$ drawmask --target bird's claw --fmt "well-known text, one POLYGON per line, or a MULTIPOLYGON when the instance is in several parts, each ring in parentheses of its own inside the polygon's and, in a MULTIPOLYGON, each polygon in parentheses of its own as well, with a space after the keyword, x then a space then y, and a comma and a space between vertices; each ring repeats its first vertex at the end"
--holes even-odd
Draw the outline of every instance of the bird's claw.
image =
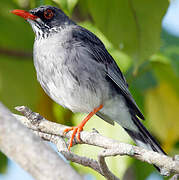
POLYGON ((84 129, 80 126, 73 126, 75 127, 70 127, 65 129, 63 132, 63 134, 65 134, 70 131, 73 130, 72 137, 71 135, 70 142, 68 147, 69 151, 71 147, 72 147, 74 138, 77 133, 77 137, 76 137, 79 143, 81 141, 80 138, 80 132, 84 129))

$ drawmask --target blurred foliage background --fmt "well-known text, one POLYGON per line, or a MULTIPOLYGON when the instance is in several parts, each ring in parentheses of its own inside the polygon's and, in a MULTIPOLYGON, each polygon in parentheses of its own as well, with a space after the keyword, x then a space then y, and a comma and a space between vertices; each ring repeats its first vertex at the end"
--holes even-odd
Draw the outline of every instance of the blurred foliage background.
MULTIPOLYGON (((66 12, 72 19, 93 32, 103 41, 108 50, 114 58, 126 77, 135 100, 143 112, 146 118, 145 125, 160 143, 166 152, 171 156, 175 154, 179 153, 179 117, 178 113, 179 103, 179 38, 173 36, 161 29, 161 23, 169 5, 169 0, 152 0, 148 1, 136 0, 114 0, 112 1, 106 0, 24 0, 0 0, 0 99, 11 111, 15 112, 14 107, 18 105, 25 105, 40 113, 49 120, 69 125, 74 125, 80 122, 85 115, 81 114, 73 114, 68 110, 61 107, 50 100, 40 87, 36 79, 36 75, 33 65, 32 54, 34 35, 29 24, 22 19, 11 14, 10 10, 19 8, 28 10, 43 4, 58 6, 66 12)), ((140 180, 146 179, 155 169, 149 165, 127 157, 114 157, 106 160, 111 170, 118 176, 127 180, 133 179, 140 180)), ((103 135, 122 141, 133 143, 126 133, 117 125, 114 127, 95 117, 86 125, 85 130, 91 131, 94 127, 103 135)), ((79 145, 71 149, 81 155, 96 158, 97 153, 100 149, 83 145, 79 145)), ((79 173, 84 174, 90 174, 97 179, 102 179, 104 178, 92 170, 72 163, 79 173)), ((0 153, 0 173, 6 173, 8 166, 8 161, 6 157, 0 153)))

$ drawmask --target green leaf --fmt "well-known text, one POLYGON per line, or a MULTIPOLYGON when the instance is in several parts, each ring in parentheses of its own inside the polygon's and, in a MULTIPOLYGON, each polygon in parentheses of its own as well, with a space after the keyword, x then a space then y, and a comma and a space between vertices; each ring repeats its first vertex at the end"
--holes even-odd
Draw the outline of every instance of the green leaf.
POLYGON ((146 92, 145 106, 146 108, 147 116, 150 120, 150 126, 152 131, 156 134, 158 138, 162 141, 164 149, 168 152, 173 148, 174 144, 178 141, 179 137, 179 119, 178 112, 179 102, 179 98, 174 88, 166 81, 161 81, 161 82, 158 87, 151 89, 150 90, 146 92))
POLYGON ((172 86, 175 90, 178 96, 179 96, 179 83, 176 83, 179 81, 179 77, 176 72, 174 68, 173 68, 171 64, 171 60, 165 56, 159 55, 154 55, 154 57, 153 55, 151 59, 152 69, 154 70, 156 78, 158 79, 158 81, 162 82, 166 82, 172 86))
POLYGON ((135 179, 138 180, 146 180, 149 175, 153 172, 154 172, 158 173, 154 167, 155 166, 153 166, 150 164, 143 162, 139 161, 135 159, 132 165, 132 166, 135 171, 135 175, 136 175, 135 179))
POLYGON ((35 108, 38 100, 38 85, 36 79, 36 77, 34 67, 32 61, 23 59, 12 58, 4 56, 0 56, 0 99, 6 106, 12 110, 13 110, 15 106, 20 105, 27 105, 33 109, 35 108))
POLYGON ((79 0, 53 0, 54 2, 58 4, 63 11, 68 15, 72 15, 71 14, 74 8, 78 1, 79 0))
MULTIPOLYGON (((173 148, 179 137, 178 129, 179 125, 177 109, 179 105, 179 87, 178 80, 179 82, 179 77, 176 70, 172 65, 172 61, 174 61, 174 57, 173 59, 172 54, 166 52, 172 47, 170 46, 164 50, 163 51, 164 55, 168 54, 168 56, 165 56, 161 54, 157 54, 153 56, 150 60, 151 62, 152 68, 159 83, 158 87, 153 88, 146 92, 145 109, 146 107, 147 116, 150 120, 150 126, 153 131, 162 142, 165 150, 170 152, 173 148), (160 131, 157 130, 160 128, 160 131)), ((174 52, 174 48, 171 48, 172 52, 174 52)))
POLYGON ((1 25, 0 32, 1 36, 0 41, 0 49, 8 50, 9 53, 4 53, 7 55, 0 54, 0 100, 12 110, 14 109, 14 106, 21 105, 29 105, 33 110, 36 105, 38 98, 38 87, 35 73, 33 63, 30 58, 22 57, 16 53, 16 56, 9 52, 19 52, 19 50, 23 52, 27 52, 32 53, 34 35, 32 30, 29 24, 21 18, 14 15, 9 11, 13 9, 18 8, 13 2, 9 1, 0 1, 0 13, 1 25))
POLYGON ((168 46, 165 50, 164 55, 166 55, 166 56, 170 61, 172 67, 178 77, 179 77, 179 47, 177 46, 168 46))
POLYGON ((123 72, 127 71, 131 64, 131 58, 126 54, 118 49, 116 49, 113 45, 105 36, 97 27, 88 21, 84 21, 86 22, 78 23, 82 26, 94 33, 104 44, 109 53, 110 53, 120 68, 123 72))
POLYGON ((162 33, 162 41, 163 43, 161 49, 161 53, 166 56, 167 59, 168 57, 168 61, 170 61, 172 67, 178 77, 179 77, 179 37, 174 36, 170 34, 169 34, 163 30, 162 33))
POLYGON ((68 9, 70 14, 71 14, 78 1, 79 0, 67 0, 68 4, 68 9))
POLYGON ((61 7, 64 11, 68 11, 68 7, 67 0, 52 0, 60 6, 60 9, 61 7))
POLYGON ((56 119, 56 122, 62 124, 69 125, 67 126, 72 126, 72 122, 71 121, 74 114, 70 110, 59 105, 55 103, 53 105, 53 113, 56 119))
POLYGON ((31 7, 33 8, 43 5, 48 5, 55 6, 56 5, 54 1, 50 0, 39 0, 37 1, 35 0, 36 6, 31 7))
POLYGON ((100 1, 92 0, 88 0, 88 7, 93 19, 97 26, 114 45, 119 48, 125 52, 137 61, 140 62, 146 59, 158 50, 160 46, 160 40, 161 22, 164 15, 167 9, 169 3, 168 0, 157 0, 159 1, 153 0, 148 1, 136 0, 128 0, 130 1, 122 0, 116 0, 110 1, 106 0, 100 1))
POLYGON ((0 1, 0 20, 1 18, 0 24, 1 28, 0 29, 1 38, 0 39, 0 49, 1 47, 10 49, 11 48, 18 49, 22 49, 26 51, 30 49, 32 49, 32 45, 34 37, 34 34, 29 24, 23 19, 14 15, 15 14, 10 13, 10 10, 17 8, 13 3, 9 3, 8 1, 4 2, 5 1, 0 1), (21 38, 22 40, 19 39, 21 38))
POLYGON ((7 169, 8 161, 7 157, 0 151, 0 174, 1 174, 5 173, 7 169))

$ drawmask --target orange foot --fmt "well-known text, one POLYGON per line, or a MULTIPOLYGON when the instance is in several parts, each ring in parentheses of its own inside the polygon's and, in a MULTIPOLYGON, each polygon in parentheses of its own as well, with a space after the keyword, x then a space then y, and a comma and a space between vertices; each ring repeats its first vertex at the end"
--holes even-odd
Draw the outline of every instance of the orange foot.
POLYGON ((73 144, 73 140, 77 132, 77 139, 80 143, 80 133, 83 129, 84 126, 89 119, 101 109, 103 108, 103 105, 100 105, 100 106, 96 108, 91 112, 90 112, 86 118, 77 126, 68 128, 65 129, 63 133, 65 134, 70 131, 73 130, 72 137, 71 135, 70 142, 68 148, 70 151, 70 147, 71 148, 73 144))
POLYGON ((68 147, 69 151, 70 149, 71 148, 73 144, 73 140, 76 134, 77 134, 77 139, 80 143, 80 133, 83 129, 84 128, 80 127, 80 123, 79 126, 75 126, 73 127, 67 128, 64 130, 64 134, 65 134, 70 131, 73 130, 73 131, 72 135, 70 139, 70 143, 68 147))

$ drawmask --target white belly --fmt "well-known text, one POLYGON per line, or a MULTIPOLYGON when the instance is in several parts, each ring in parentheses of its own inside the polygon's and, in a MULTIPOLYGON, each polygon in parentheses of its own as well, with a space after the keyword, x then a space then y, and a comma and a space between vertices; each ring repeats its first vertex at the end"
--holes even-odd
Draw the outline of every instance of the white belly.
POLYGON ((101 104, 102 104, 100 96, 100 93, 99 95, 91 93, 90 90, 81 88, 82 87, 76 86, 74 87, 76 88, 70 87, 70 82, 65 85, 63 83, 62 85, 57 87, 54 83, 55 82, 49 82, 47 85, 50 90, 50 95, 53 100, 59 104, 70 109, 71 111, 76 112, 88 113, 92 111, 93 109, 101 104))

